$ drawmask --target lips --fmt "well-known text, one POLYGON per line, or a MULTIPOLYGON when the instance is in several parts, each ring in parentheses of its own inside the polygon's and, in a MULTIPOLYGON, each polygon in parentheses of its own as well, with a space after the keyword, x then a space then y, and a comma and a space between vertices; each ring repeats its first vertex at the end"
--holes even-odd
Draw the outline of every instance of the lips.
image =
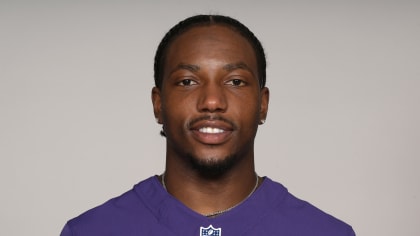
POLYGON ((204 133, 212 134, 216 134, 225 132, 225 130, 217 128, 207 127, 202 127, 204 128, 200 128, 199 131, 199 132, 204 133))
POLYGON ((190 126, 190 130, 191 130, 194 138, 198 141, 204 144, 214 145, 221 144, 225 142, 230 138, 232 133, 234 129, 234 125, 230 122, 224 119, 220 118, 214 118, 206 119, 202 118, 192 122, 190 126))

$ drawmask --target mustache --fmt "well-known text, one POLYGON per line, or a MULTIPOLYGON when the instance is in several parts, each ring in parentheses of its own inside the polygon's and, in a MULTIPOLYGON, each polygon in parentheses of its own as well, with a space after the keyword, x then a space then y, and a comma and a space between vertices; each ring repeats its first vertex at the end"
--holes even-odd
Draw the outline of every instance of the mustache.
POLYGON ((187 124, 187 127, 190 128, 196 123, 202 121, 206 120, 207 121, 221 121, 226 123, 233 127, 235 129, 237 129, 237 125, 232 121, 222 116, 218 115, 205 115, 191 119, 187 124))

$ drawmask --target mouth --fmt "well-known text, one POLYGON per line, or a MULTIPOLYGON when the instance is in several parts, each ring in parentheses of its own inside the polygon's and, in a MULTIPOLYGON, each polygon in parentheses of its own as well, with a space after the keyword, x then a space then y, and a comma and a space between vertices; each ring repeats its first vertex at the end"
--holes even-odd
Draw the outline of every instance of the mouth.
POLYGON ((207 127, 202 127, 204 128, 200 128, 198 131, 205 134, 219 134, 225 132, 225 130, 219 128, 207 127))
POLYGON ((190 129, 192 132, 194 138, 201 143, 206 144, 212 145, 216 145, 224 143, 231 137, 231 135, 235 128, 232 122, 220 118, 216 119, 206 119, 202 118, 191 123, 190 129))

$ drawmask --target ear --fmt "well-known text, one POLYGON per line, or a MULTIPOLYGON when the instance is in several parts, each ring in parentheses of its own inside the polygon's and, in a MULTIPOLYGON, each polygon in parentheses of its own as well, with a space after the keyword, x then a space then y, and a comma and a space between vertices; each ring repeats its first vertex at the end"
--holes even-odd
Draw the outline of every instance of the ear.
POLYGON ((269 90, 267 87, 263 87, 265 88, 262 88, 260 92, 261 92, 261 96, 260 113, 260 124, 263 124, 265 121, 267 116, 269 100, 269 90))
POLYGON ((162 110, 161 96, 161 92, 159 88, 155 87, 152 90, 151 96, 152 100, 154 115, 156 119, 157 123, 162 124, 161 110, 162 110))

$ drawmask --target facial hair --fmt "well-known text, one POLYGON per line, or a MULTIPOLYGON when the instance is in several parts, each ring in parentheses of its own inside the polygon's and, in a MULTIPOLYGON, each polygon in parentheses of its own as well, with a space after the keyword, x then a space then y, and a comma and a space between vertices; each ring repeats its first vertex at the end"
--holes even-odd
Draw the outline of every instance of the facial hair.
POLYGON ((204 160, 200 158, 194 156, 188 153, 187 157, 192 168, 198 172, 202 176, 209 179, 216 179, 221 177, 235 166, 241 159, 239 155, 232 154, 220 160, 219 158, 208 158, 204 160))

